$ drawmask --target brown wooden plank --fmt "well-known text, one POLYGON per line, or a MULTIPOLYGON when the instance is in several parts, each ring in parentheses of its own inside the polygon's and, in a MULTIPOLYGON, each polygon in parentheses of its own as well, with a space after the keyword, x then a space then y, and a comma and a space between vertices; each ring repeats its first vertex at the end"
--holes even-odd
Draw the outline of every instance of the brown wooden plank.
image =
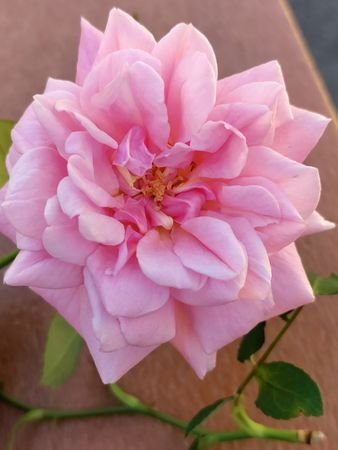
MULTIPOLYGON (((291 99, 294 104, 330 115, 330 106, 322 90, 311 60, 284 4, 276 0, 162 0, 116 0, 114 4, 132 13, 137 12, 142 22, 159 37, 178 21, 191 22, 207 35, 216 51, 221 77, 272 59, 278 59, 283 66, 291 99)), ((80 14, 102 28, 112 3, 108 0, 93 1, 89 0, 12 0, 2 2, 0 18, 0 116, 17 119, 34 94, 42 91, 47 76, 71 79, 74 75, 80 14)), ((107 405, 112 401, 98 378, 88 353, 84 352, 75 376, 61 390, 51 391, 38 386, 43 344, 52 311, 47 305, 26 289, 3 287, 1 291, 0 312, 0 377, 8 390, 25 400, 47 406, 70 407, 107 405)), ((247 369, 234 362, 237 343, 220 351, 217 369, 201 383, 182 359, 168 346, 162 347, 124 377, 121 384, 147 401, 182 418, 188 418, 201 406, 232 391, 247 369)), ((179 450, 187 448, 180 432, 146 418, 122 417, 84 421, 30 425, 20 433, 17 448, 24 450, 94 450, 179 450)), ((337 372, 338 304, 332 299, 322 299, 307 309, 275 352, 275 359, 282 358, 299 365, 309 372, 321 385, 325 400, 325 417, 318 419, 296 420, 293 424, 322 429, 328 436, 328 441, 320 448, 334 450, 337 441, 338 393, 336 380, 337 372)), ((338 163, 338 132, 332 123, 310 161, 320 168, 324 191, 320 209, 329 219, 338 221, 337 171, 338 163)), ((338 233, 335 231, 306 239, 299 245, 307 268, 323 273, 338 269, 338 233)), ((287 450, 295 447, 287 444, 251 441, 224 445, 219 448, 249 450, 262 449, 287 450)), ((10 408, 0 405, 0 447, 2 448, 7 431, 18 414, 10 408)), ((226 411, 221 411, 210 422, 211 426, 224 428, 229 422, 226 411)), ((2 238, 0 251, 4 252, 11 247, 2 238)), ((269 330, 273 334, 280 323, 276 320, 269 330)), ((255 417, 265 420, 253 407, 255 417)), ((267 421, 276 425, 289 424, 267 421)))

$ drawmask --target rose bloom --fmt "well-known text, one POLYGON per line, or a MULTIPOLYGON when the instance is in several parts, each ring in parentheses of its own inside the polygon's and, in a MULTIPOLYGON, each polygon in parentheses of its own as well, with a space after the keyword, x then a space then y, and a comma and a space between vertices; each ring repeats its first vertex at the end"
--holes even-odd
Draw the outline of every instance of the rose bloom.
POLYGON ((217 81, 217 64, 213 50, 206 37, 191 25, 178 24, 157 43, 149 31, 121 10, 112 9, 104 34, 83 19, 77 66, 76 82, 49 79, 44 94, 36 96, 12 131, 13 144, 6 159, 10 180, 1 192, 1 230, 15 241, 20 253, 6 273, 5 282, 11 285, 28 286, 56 308, 86 341, 104 383, 114 382, 162 343, 171 342, 201 378, 215 366, 217 350, 246 333, 259 322, 312 301, 313 294, 294 243, 301 236, 333 227, 315 211, 320 195, 320 182, 317 169, 301 164, 326 128, 328 120, 321 115, 290 106, 279 63, 273 61, 217 81))

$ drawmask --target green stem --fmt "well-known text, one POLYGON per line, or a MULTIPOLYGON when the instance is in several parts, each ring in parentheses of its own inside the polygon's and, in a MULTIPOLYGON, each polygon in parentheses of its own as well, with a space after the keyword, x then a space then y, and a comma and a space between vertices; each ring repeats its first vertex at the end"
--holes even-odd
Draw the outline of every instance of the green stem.
POLYGON ((322 437, 324 435, 317 431, 311 431, 295 429, 281 429, 269 427, 259 423, 251 419, 246 412, 241 402, 241 398, 239 395, 235 400, 232 415, 235 422, 241 430, 245 432, 250 436, 254 438, 278 440, 286 441, 296 443, 305 443, 310 444, 314 440, 322 437))
POLYGON ((16 250, 4 256, 0 261, 0 269, 1 269, 7 266, 15 259, 19 252, 19 250, 16 250))
POLYGON ((263 354, 259 359, 256 364, 243 381, 240 385, 237 390, 237 395, 240 395, 255 375, 257 368, 263 363, 264 363, 273 350, 289 328, 295 320, 301 311, 303 307, 303 305, 295 310, 291 317, 288 319, 283 327, 271 343, 263 354))
MULTIPOLYGON (((185 431, 188 423, 168 414, 158 411, 151 407, 146 405, 134 407, 125 405, 112 407, 84 409, 68 410, 46 409, 20 402, 11 396, 0 390, 0 400, 23 412, 28 413, 35 410, 39 410, 41 419, 47 420, 54 419, 76 419, 88 417, 109 416, 119 414, 137 414, 152 417, 163 422, 185 431)), ((209 432, 209 431, 198 428, 193 431, 196 436, 201 436, 209 432)))

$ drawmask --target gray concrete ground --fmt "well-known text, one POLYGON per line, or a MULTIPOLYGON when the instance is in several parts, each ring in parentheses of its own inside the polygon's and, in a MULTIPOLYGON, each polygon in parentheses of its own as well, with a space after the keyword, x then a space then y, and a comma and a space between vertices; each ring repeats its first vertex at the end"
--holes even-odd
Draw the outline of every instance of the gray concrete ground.
POLYGON ((297 19, 302 29, 304 35, 316 60, 319 69, 335 103, 338 107, 338 0, 288 0, 295 13, 297 19))

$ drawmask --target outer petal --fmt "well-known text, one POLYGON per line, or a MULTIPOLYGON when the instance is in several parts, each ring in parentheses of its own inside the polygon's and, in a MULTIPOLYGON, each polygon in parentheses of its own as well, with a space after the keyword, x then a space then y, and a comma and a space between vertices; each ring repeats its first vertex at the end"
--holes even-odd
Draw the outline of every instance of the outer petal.
POLYGON ((207 308, 189 308, 195 329, 204 347, 207 352, 215 351, 245 334, 259 322, 283 313, 314 300, 313 293, 294 244, 292 244, 271 257, 272 277, 272 298, 267 297, 265 301, 246 300, 238 300, 224 305, 207 308))
POLYGON ((292 110, 294 119, 286 122, 276 129, 274 140, 272 144, 272 148, 282 154, 290 158, 300 162, 304 161, 304 160, 315 146, 323 133, 330 120, 322 115, 302 109, 293 107, 292 110))
POLYGON ((92 324, 93 315, 84 286, 74 289, 33 289, 51 304, 63 315, 85 340, 95 363, 102 380, 105 383, 111 383, 115 382, 134 366, 150 353, 156 347, 148 347, 144 348, 131 346, 130 345, 115 351, 109 352, 102 351, 101 346, 94 332, 92 324))
POLYGON ((204 378, 207 372, 208 372, 214 368, 216 364, 216 353, 211 352, 207 353, 203 348, 196 332, 194 329, 191 319, 189 308, 177 302, 176 303, 176 324, 177 330, 175 338, 172 341, 173 346, 177 349, 192 367, 199 378, 204 378))
POLYGON ((162 286, 168 286, 177 288, 198 289, 203 284, 204 278, 200 275, 185 267, 182 263, 180 259, 175 253, 173 249, 173 244, 169 234, 166 232, 160 232, 154 229, 148 232, 139 242, 137 248, 137 257, 142 271, 149 279, 162 286))
POLYGON ((314 301, 314 294, 294 243, 270 257, 272 272, 272 292, 275 305, 272 310, 267 312, 267 318, 269 318, 311 302, 314 301))
POLYGON ((162 307, 153 312, 134 318, 124 317, 120 317, 119 321, 123 335, 129 344, 142 347, 158 345, 170 341, 175 335, 175 318, 173 302, 169 301, 162 307))
POLYGON ((129 15, 121 10, 116 8, 113 8, 110 13, 98 53, 96 62, 102 60, 107 55, 118 50, 131 48, 143 50, 147 52, 151 52, 156 42, 152 34, 143 26, 129 15))
POLYGON ((14 242, 16 241, 16 234, 15 229, 9 221, 4 213, 3 209, 2 204, 6 195, 8 184, 5 184, 0 190, 0 232, 10 239, 14 242))
POLYGON ((7 284, 17 286, 26 286, 42 288, 55 289, 76 287, 83 283, 82 271, 82 267, 75 265, 63 262, 49 256, 46 252, 42 251, 31 252, 29 251, 21 251, 5 274, 4 281, 7 284))
POLYGON ((216 57, 208 39, 191 24, 180 23, 170 30, 156 45, 153 50, 153 54, 162 61, 162 76, 167 84, 174 71, 178 60, 182 59, 197 52, 205 54, 215 73, 217 79, 217 64, 216 57))
POLYGON ((302 235, 304 236, 328 230, 334 229, 336 226, 336 224, 327 220, 324 219, 319 213, 315 211, 306 221, 306 228, 302 235))
POLYGON ((81 18, 81 34, 79 47, 78 52, 78 57, 76 75, 76 83, 82 85, 86 76, 91 69, 95 59, 101 42, 103 37, 103 33, 97 29, 86 20, 83 18, 81 18))
POLYGON ((273 92, 273 85, 274 83, 278 92, 278 104, 277 113, 275 120, 279 123, 292 119, 292 114, 281 68, 277 61, 271 61, 269 62, 252 68, 245 71, 220 80, 217 85, 217 104, 227 103, 235 101, 241 101, 241 96, 245 103, 251 103, 272 104, 273 97, 269 97, 273 92), (271 98, 270 102, 267 98, 271 98))
POLYGON ((97 296, 111 315, 120 316, 135 317, 158 309, 166 303, 169 297, 169 289, 154 283, 142 273, 135 257, 131 257, 115 276, 114 269, 117 263, 117 253, 112 249, 101 247, 87 259, 87 267, 88 269, 85 281, 89 296, 97 296))
POLYGON ((9 150, 9 155, 12 167, 20 156, 20 155, 33 148, 40 147, 44 147, 52 145, 51 139, 46 131, 39 121, 34 111, 32 103, 26 110, 12 130, 13 147, 9 150), (12 154, 15 146, 15 154, 14 159, 11 154, 12 154))
POLYGON ((265 147, 251 147, 248 156, 247 163, 241 175, 244 176, 262 176, 276 183, 287 196, 303 218, 307 218, 314 211, 318 204, 321 190, 318 169, 298 163, 277 153, 270 149, 265 147))
POLYGON ((44 217, 44 210, 47 199, 55 194, 58 182, 66 175, 66 167, 64 162, 55 150, 41 147, 25 153, 16 164, 12 172, 7 191, 5 201, 2 206, 6 216, 17 231, 30 237, 40 238, 46 224, 44 217))
POLYGON ((266 311, 273 307, 273 303, 268 298, 266 301, 256 300, 248 300, 244 299, 226 303, 222 306, 202 307, 189 307, 188 313, 191 317, 194 329, 202 344, 204 350, 209 353, 218 350, 231 342, 247 333, 259 322, 263 321, 267 315, 266 311))

